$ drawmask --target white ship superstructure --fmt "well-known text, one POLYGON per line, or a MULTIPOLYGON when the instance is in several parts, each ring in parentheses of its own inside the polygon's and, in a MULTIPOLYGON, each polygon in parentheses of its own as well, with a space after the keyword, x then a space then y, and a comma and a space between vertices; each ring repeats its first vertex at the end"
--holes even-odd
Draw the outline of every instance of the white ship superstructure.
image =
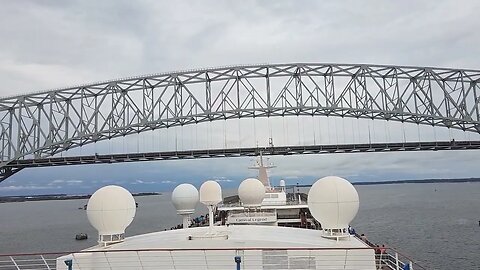
POLYGON ((320 231, 276 226, 248 225, 244 226, 215 226, 214 231, 207 227, 200 227, 159 232, 126 238, 123 242, 108 246, 100 246, 89 249, 86 253, 71 254, 57 259, 57 269, 68 269, 63 261, 72 259, 74 269, 194 269, 235 269, 235 256, 241 256, 241 269, 376 269, 374 251, 366 247, 365 243, 354 237, 338 241, 321 237, 320 231))
POLYGON ((172 194, 172 200, 178 214, 183 217, 183 229, 157 232, 125 238, 123 234, 135 215, 134 202, 126 189, 114 186, 108 186, 101 189, 94 194, 87 207, 87 213, 92 224, 99 232, 99 245, 86 250, 58 257, 55 269, 212 269, 377 269, 382 266, 386 269, 410 269, 410 264, 403 264, 398 258, 385 253, 379 254, 367 242, 349 233, 348 226, 358 211, 359 199, 356 190, 347 180, 337 177, 325 177, 315 182, 309 192, 307 199, 289 199, 284 180, 278 188, 271 187, 265 166, 261 158, 258 168, 261 180, 254 178, 244 179, 238 189, 238 201, 222 204, 222 188, 216 181, 205 181, 198 191, 192 184, 182 184, 176 187, 172 194), (191 227, 191 218, 198 200, 209 209, 208 226, 200 227, 191 227), (287 227, 283 225, 300 225, 287 227), (292 213, 291 219, 287 214, 292 213))
POLYGON ((265 225, 275 225, 291 227, 318 228, 319 224, 312 218, 309 211, 305 194, 299 192, 294 189, 292 193, 287 193, 286 182, 281 179, 277 187, 272 186, 267 170, 276 167, 272 164, 267 162, 266 163, 261 153, 260 156, 255 165, 249 168, 258 170, 258 181, 263 184, 265 192, 260 205, 249 211, 245 211, 245 208, 238 196, 232 196, 226 199, 219 205, 217 209, 222 217, 226 217, 225 221, 222 220, 222 224, 242 224, 261 223, 265 225))

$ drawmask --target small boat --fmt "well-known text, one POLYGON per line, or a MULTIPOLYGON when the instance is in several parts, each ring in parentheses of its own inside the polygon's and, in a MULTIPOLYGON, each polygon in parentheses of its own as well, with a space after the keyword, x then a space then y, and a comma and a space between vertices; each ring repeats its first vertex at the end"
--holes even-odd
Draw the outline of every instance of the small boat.
POLYGON ((80 233, 76 235, 75 238, 77 240, 84 240, 88 239, 88 235, 85 233, 80 233))

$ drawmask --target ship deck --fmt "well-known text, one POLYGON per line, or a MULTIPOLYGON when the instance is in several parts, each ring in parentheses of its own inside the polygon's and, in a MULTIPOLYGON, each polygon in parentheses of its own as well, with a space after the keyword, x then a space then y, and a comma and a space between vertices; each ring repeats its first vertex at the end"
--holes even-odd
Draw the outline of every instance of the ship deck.
POLYGON ((204 249, 213 248, 224 248, 228 249, 243 248, 300 248, 363 248, 369 246, 353 236, 342 239, 338 241, 321 237, 321 231, 307 229, 271 226, 251 225, 232 225, 230 226, 213 226, 213 235, 217 236, 212 238, 208 237, 210 228, 208 227, 201 227, 158 232, 129 237, 123 242, 104 247, 94 247, 88 250, 115 250, 162 249, 200 248, 204 249), (188 240, 190 236, 192 240, 188 240))
POLYGON ((63 256, 57 259, 57 269, 66 269, 64 261, 72 260, 73 269, 174 269, 205 269, 220 270, 232 268, 237 258, 241 261, 242 269, 376 269, 375 254, 371 248, 354 236, 348 236, 339 240, 326 239, 321 236, 321 231, 308 229, 253 225, 201 227, 158 232, 130 237, 119 243, 106 246, 97 246, 81 252, 63 256))

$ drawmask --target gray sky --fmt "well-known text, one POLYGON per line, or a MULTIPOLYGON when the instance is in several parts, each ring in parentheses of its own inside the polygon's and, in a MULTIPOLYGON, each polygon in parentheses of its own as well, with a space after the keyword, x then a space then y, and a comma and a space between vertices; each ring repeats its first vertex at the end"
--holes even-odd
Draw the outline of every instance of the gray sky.
MULTIPOLYGON (((0 82, 0 96, 12 95, 114 78, 192 68, 255 63, 308 62, 365 63, 449 67, 479 69, 480 47, 479 1, 324 1, 136 1, 0 1, 0 82)), ((272 159, 279 166, 273 173, 276 178, 283 177, 308 182, 325 174, 340 174, 356 181, 410 178, 477 177, 480 171, 475 164, 480 152, 454 152, 313 156, 272 159)), ((244 168, 252 162, 247 159, 136 164, 128 164, 115 169, 135 172, 134 178, 111 172, 114 166, 71 167, 54 169, 26 170, 0 184, 0 195, 15 192, 41 192, 78 190, 78 186, 99 186, 102 182, 137 181, 136 188, 151 189, 148 183, 155 182, 155 189, 170 189, 169 183, 215 177, 219 179, 235 181, 250 173, 244 168), (186 165, 192 167, 192 173, 175 173, 186 165)))

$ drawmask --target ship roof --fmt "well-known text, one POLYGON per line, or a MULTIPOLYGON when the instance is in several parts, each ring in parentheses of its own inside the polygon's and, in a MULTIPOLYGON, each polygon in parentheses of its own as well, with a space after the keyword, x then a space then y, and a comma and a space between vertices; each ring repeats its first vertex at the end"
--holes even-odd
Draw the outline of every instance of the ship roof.
POLYGON ((126 250, 167 249, 201 249, 258 248, 283 248, 287 249, 294 248, 363 248, 368 246, 358 239, 352 236, 338 240, 323 238, 321 235, 323 231, 297 228, 255 225, 232 225, 230 226, 215 226, 212 228, 214 233, 218 237, 208 237, 210 228, 208 227, 200 227, 157 232, 129 237, 122 242, 104 247, 98 246, 88 249, 89 251, 126 250), (192 240, 188 240, 191 235, 192 240))

